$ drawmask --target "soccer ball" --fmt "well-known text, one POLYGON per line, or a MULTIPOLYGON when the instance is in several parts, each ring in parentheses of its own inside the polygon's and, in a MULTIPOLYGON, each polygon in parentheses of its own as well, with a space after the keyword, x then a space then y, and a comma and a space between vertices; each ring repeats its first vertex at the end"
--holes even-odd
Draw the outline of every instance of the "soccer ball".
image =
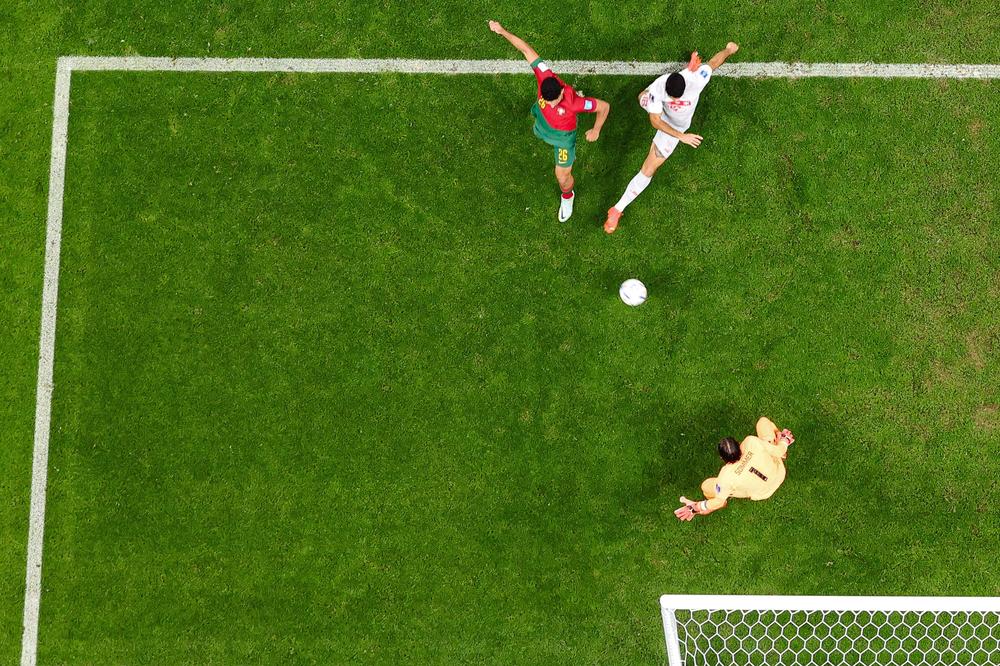
POLYGON ((628 279, 620 285, 619 294, 620 298, 626 304, 634 307, 642 304, 647 299, 647 290, 645 285, 638 279, 628 279))

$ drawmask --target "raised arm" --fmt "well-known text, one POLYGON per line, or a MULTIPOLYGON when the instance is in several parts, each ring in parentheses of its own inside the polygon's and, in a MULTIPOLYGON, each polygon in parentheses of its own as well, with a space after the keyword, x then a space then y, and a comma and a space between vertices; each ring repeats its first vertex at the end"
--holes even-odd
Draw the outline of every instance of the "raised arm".
POLYGON ((734 42, 729 42, 724 50, 717 53, 710 59, 708 64, 713 70, 717 70, 728 58, 739 50, 738 44, 734 42))
POLYGON ((490 30, 506 39, 525 57, 529 64, 534 63, 539 57, 538 53, 529 45, 523 40, 508 31, 497 21, 490 20, 489 25, 490 30))
POLYGON ((768 417, 760 417, 755 426, 757 437, 769 443, 773 443, 778 437, 780 431, 774 422, 767 418, 768 417))

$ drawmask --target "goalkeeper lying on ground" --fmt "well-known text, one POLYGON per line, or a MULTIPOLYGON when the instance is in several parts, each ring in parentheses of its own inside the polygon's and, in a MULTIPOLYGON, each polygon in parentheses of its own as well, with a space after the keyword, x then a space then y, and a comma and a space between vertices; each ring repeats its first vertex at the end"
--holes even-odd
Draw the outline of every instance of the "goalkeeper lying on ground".
POLYGON ((786 474, 784 464, 788 446, 795 442, 792 434, 788 429, 779 431, 776 425, 765 417, 761 417, 756 424, 756 436, 747 436, 741 444, 731 437, 723 438, 718 445, 719 454, 726 463, 717 476, 705 480, 701 487, 706 499, 696 503, 682 496, 679 500, 683 505, 674 512, 681 521, 690 521, 696 515, 704 515, 725 507, 728 498, 748 498, 752 500, 761 500, 769 498, 783 482, 786 474))

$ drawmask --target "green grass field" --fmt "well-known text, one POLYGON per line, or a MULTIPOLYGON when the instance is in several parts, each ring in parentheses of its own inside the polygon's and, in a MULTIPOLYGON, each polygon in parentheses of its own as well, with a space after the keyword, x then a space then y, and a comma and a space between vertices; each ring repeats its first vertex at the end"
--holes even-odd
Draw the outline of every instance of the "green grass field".
MULTIPOLYGON (((600 231, 602 217, 641 163, 653 131, 633 100, 645 78, 566 77, 615 107, 599 143, 579 147, 577 212, 566 226, 556 222, 550 150, 530 135, 532 79, 526 76, 74 74, 70 125, 39 648, 39 663, 662 663, 664 654, 656 600, 661 593, 1000 595, 997 442, 1000 435, 1000 274, 997 177, 1000 86, 993 82, 716 79, 704 93, 693 128, 707 138, 698 150, 679 148, 610 238, 600 231), (692 525, 674 520, 675 500, 717 469, 716 439, 748 434, 761 413, 796 431, 787 482, 768 503, 741 502, 692 525), (650 301, 634 310, 617 301, 617 285, 633 275, 650 285, 650 301)), ((301 3, 283 12, 264 3, 92 4, 85 10, 58 3, 7 8, 0 73, 2 288, 0 498, 0 662, 19 658, 54 66, 58 54, 515 57, 484 23, 499 17, 548 57, 675 59, 686 46, 709 51, 736 37, 744 60, 998 62, 996 8, 978 0, 955 7, 888 4, 673 5, 662 20, 686 25, 672 34, 631 1, 620 8, 582 3, 559 31, 549 27, 562 13, 449 2, 418 9, 301 3)))

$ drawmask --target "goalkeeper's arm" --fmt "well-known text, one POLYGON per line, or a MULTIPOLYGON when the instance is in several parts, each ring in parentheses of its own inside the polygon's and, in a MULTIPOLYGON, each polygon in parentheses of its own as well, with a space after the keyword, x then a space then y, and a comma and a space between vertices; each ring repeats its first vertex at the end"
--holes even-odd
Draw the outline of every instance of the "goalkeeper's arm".
POLYGON ((703 500, 699 502, 694 502, 682 496, 679 501, 683 505, 674 512, 676 517, 683 521, 693 520, 694 515, 706 515, 725 507, 727 503, 725 499, 717 497, 703 500))
POLYGON ((757 437, 770 445, 766 449, 768 453, 774 457, 782 459, 786 457, 788 446, 795 442, 794 437, 790 430, 786 429, 780 431, 774 422, 765 417, 761 417, 756 424, 756 429, 757 437))

